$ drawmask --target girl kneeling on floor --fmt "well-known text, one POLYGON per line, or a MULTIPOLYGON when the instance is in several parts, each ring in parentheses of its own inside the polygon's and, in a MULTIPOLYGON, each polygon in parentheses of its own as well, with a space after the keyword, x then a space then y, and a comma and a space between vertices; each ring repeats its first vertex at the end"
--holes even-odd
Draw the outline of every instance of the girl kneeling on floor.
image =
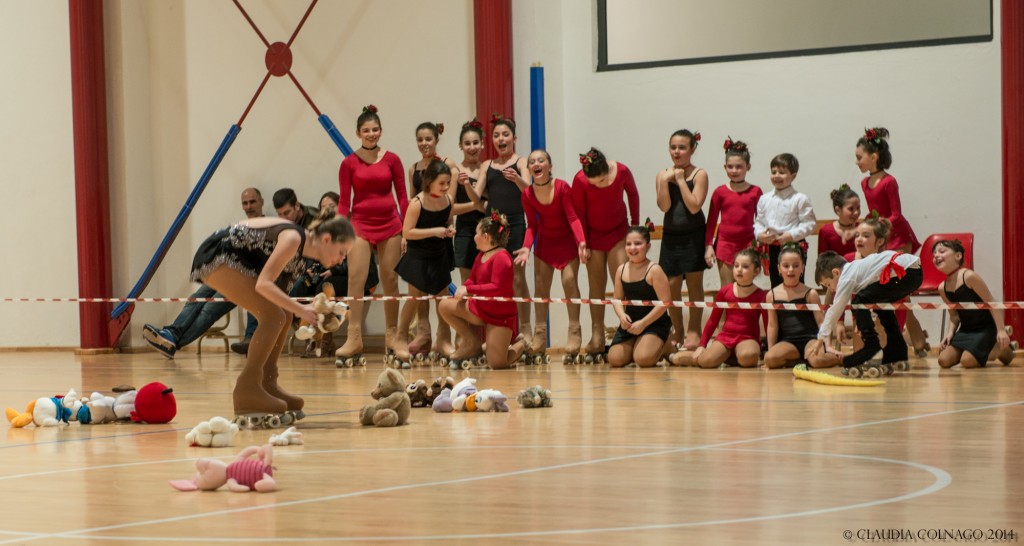
POLYGON ((508 222, 505 216, 494 211, 479 222, 474 240, 479 253, 473 265, 470 277, 455 293, 454 298, 443 300, 438 309, 442 317, 459 333, 459 345, 449 357, 453 367, 457 367, 465 360, 477 361, 483 355, 482 344, 487 343, 487 364, 494 369, 508 368, 518 359, 525 347, 525 343, 521 336, 517 336, 518 318, 516 303, 508 301, 467 300, 465 296, 514 297, 514 284, 513 261, 511 254, 505 249, 510 233, 508 222), (515 337, 515 344, 510 344, 515 337))

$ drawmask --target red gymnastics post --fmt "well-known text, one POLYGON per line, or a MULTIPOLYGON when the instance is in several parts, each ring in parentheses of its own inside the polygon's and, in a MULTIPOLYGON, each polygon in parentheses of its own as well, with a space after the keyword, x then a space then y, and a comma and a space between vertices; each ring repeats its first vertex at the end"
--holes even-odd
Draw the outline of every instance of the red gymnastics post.
MULTIPOLYGON (((108 174, 108 143, 107 138, 103 17, 103 2, 96 0, 69 0, 72 105, 75 177, 79 296, 85 298, 109 298, 112 290, 108 174)), ((109 303, 82 303, 79 307, 81 349, 108 348, 109 303)))
MULTIPOLYGON (((1003 0, 1001 5, 1002 73, 1002 112, 1003 200, 1003 301, 1019 301, 1024 299, 1024 263, 1018 257, 1024 237, 1024 217, 1019 208, 1024 201, 1024 2, 1003 0)), ((1007 310, 1006 323, 1013 326, 1016 339, 1020 340, 1024 331, 1024 312, 1007 310)))
MULTIPOLYGON (((495 112, 514 119, 514 95, 512 61, 512 15, 511 0, 474 0, 474 46, 475 56, 476 106, 477 118, 486 125, 495 112)), ((485 137, 485 158, 494 157, 495 153, 487 127, 485 137)))

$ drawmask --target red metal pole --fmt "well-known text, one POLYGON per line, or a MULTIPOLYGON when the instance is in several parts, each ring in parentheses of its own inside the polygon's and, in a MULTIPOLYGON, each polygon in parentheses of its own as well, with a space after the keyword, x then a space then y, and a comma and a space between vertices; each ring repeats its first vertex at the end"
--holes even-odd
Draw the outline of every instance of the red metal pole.
MULTIPOLYGON (((1021 301, 1024 297, 1024 262, 1013 257, 1020 255, 1024 233, 1024 216, 1020 212, 1020 205, 1024 200, 1024 3, 1011 0, 1002 0, 1001 5, 1002 72, 1003 200, 1003 301, 1021 301)), ((1016 340, 1022 339, 1024 332, 1024 311, 1006 311, 1007 324, 1014 326, 1016 340)))
MULTIPOLYGON (((514 119, 514 96, 512 58, 512 13, 511 0, 474 0, 475 57, 477 118, 487 126, 492 114, 496 112, 514 119)), ((490 138, 485 136, 485 157, 493 157, 495 153, 490 138)))
MULTIPOLYGON (((102 0, 69 0, 70 23, 71 77, 72 94, 78 262, 79 297, 109 298, 112 291, 111 270, 108 171, 108 151, 106 113, 103 6, 102 0)), ((110 304, 90 303, 80 305, 80 342, 83 349, 110 348, 116 340, 108 340, 108 327, 110 319, 110 304)))

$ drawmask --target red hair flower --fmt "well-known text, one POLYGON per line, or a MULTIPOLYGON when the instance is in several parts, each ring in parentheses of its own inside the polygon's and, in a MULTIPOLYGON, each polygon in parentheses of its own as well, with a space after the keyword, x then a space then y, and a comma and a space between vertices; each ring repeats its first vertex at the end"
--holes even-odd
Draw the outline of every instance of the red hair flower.
POLYGON ((363 113, 367 112, 375 114, 378 112, 378 108, 375 105, 371 104, 363 107, 363 113))
POLYGON ((483 125, 475 116, 472 120, 464 124, 463 128, 469 128, 482 129, 483 125))
POLYGON ((731 149, 733 145, 733 140, 732 142, 731 137, 728 137, 725 141, 723 145, 723 149, 727 151, 731 149))
POLYGON ((443 135, 444 133, 445 128, 444 123, 438 123, 437 126, 438 131, 439 135, 443 135))
POLYGON ((491 221, 495 223, 499 223, 500 225, 500 215, 498 211, 494 209, 493 208, 490 217, 491 221))
POLYGON ((880 144, 882 139, 880 134, 878 130, 874 128, 865 128, 864 136, 866 140, 873 141, 877 144, 880 144))
POLYGON ((655 225, 650 218, 651 217, 647 217, 644 222, 644 227, 649 231, 647 232, 652 233, 655 231, 656 227, 655 225))
POLYGON ((586 167, 591 164, 592 158, 588 155, 590 154, 579 154, 579 159, 581 166, 586 167))
POLYGON ((699 131, 694 133, 694 141, 696 142, 700 142, 701 140, 701 134, 699 131))

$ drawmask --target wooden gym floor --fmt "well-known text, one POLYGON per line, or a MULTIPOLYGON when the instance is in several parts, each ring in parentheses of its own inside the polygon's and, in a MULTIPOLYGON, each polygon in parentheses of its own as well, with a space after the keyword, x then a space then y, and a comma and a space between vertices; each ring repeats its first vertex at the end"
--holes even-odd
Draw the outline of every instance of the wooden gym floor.
MULTIPOLYGON (((248 543, 469 544, 477 540, 517 544, 845 544, 886 528, 920 533, 962 529, 1024 533, 1024 367, 995 365, 980 371, 939 371, 933 359, 914 361, 915 369, 880 388, 831 387, 793 380, 789 370, 609 369, 605 367, 550 367, 474 372, 480 388, 497 388, 513 398, 523 388, 539 383, 553 390, 554 408, 522 410, 513 401, 508 414, 441 414, 414 408, 410 426, 390 429, 361 428, 355 419, 383 365, 374 355, 368 369, 338 370, 331 362, 282 357, 284 387, 306 397, 308 417, 299 424, 307 444, 275 449, 277 493, 183 493, 172 490, 166 480, 192 477, 195 457, 229 457, 246 445, 266 443, 270 431, 240 432, 233 448, 205 449, 185 446, 184 435, 196 424, 215 415, 231 417, 230 393, 242 356, 182 353, 172 362, 154 353, 84 356, 67 353, 0 353, 0 404, 22 410, 30 400, 76 388, 80 393, 159 380, 175 388, 179 415, 167 425, 116 424, 6 430, 0 445, 0 495, 6 508, 0 516, 0 544, 25 544, 70 537, 76 545, 151 543, 181 544, 248 543)), ((405 372, 407 378, 429 378, 448 371, 424 367, 405 372)))

